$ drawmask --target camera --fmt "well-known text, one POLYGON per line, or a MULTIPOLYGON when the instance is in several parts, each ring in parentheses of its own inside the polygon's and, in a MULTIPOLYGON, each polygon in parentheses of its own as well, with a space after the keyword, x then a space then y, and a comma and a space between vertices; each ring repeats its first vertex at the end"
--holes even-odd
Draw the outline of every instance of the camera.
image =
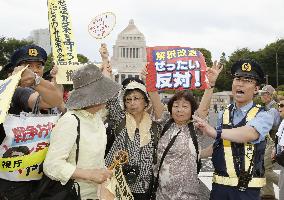
POLYGON ((244 191, 242 192, 246 191, 246 190, 248 187, 249 182, 252 180, 251 174, 249 172, 241 170, 239 177, 239 179, 237 187, 239 191, 244 191))
POLYGON ((136 165, 132 165, 126 164, 122 166, 123 173, 128 184, 134 184, 137 180, 139 173, 139 167, 136 165))

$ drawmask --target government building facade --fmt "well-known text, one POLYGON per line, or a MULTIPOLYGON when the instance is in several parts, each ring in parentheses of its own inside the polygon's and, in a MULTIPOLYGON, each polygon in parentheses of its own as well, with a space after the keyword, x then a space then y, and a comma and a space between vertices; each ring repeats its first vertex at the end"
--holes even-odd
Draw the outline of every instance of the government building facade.
POLYGON ((113 47, 113 55, 111 58, 111 64, 112 68, 117 70, 117 74, 115 76, 115 82, 121 83, 125 78, 133 77, 140 78, 140 73, 143 68, 147 63, 146 52, 146 43, 145 36, 138 29, 135 25, 133 19, 131 19, 128 25, 118 36, 115 44, 113 47))

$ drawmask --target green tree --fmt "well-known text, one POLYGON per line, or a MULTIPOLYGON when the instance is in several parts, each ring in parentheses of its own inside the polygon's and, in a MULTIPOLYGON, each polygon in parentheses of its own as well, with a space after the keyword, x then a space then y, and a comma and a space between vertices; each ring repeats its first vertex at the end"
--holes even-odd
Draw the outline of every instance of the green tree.
POLYGON ((273 86, 276 87, 276 53, 277 51, 278 63, 278 75, 279 85, 280 85, 284 84, 284 39, 280 39, 282 40, 277 40, 276 42, 266 45, 266 47, 265 48, 258 51, 258 60, 260 63, 266 75, 268 75, 268 83, 273 86))
MULTIPOLYGON (((19 48, 26 45, 32 44, 32 42, 31 41, 23 40, 19 40, 12 38, 0 37, 0 64, 1 66, 5 66, 6 64, 10 62, 10 59, 14 51, 19 48)), ((1 71, 0 76, 1 81, 3 79, 7 76, 5 73, 6 72, 1 71)))
POLYGON ((205 59, 206 64, 209 68, 210 67, 213 65, 211 52, 208 50, 204 48, 196 48, 196 50, 200 51, 203 55, 205 59))

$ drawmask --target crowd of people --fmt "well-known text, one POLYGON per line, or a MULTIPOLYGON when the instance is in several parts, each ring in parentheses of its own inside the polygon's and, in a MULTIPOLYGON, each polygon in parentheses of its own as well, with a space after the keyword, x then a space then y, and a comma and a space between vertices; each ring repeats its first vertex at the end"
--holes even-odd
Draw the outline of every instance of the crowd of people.
MULTIPOLYGON (((108 58, 108 54, 105 44, 101 47, 102 68, 89 63, 75 71, 72 76, 73 88, 66 103, 63 99, 63 87, 56 83, 57 66, 52 67, 50 81, 42 78, 47 55, 41 47, 34 45, 29 45, 17 49, 11 57, 11 61, 3 69, 10 76, 25 68, 12 99, 9 114, 18 115, 22 112, 31 113, 37 106, 38 112, 60 116, 51 132, 46 156, 38 169, 38 174, 44 174, 53 180, 58 181, 63 185, 74 179, 79 184, 81 200, 98 200, 98 186, 114 176, 111 167, 118 151, 128 152, 128 161, 122 167, 126 181, 135 200, 200 200, 205 198, 201 194, 202 183, 198 178, 202 158, 212 157, 214 169, 211 192, 207 199, 214 200, 246 200, 275 199, 273 183, 279 186, 279 198, 284 200, 284 173, 282 165, 280 175, 274 172, 274 158, 284 150, 284 120, 284 101, 281 97, 278 104, 273 98, 275 91, 272 86, 266 85, 260 90, 264 77, 264 73, 260 65, 255 60, 243 59, 235 62, 231 68, 233 102, 218 113, 217 127, 211 127, 207 120, 211 99, 217 78, 223 67, 217 62, 207 69, 208 86, 199 104, 195 99, 192 92, 188 90, 176 91, 165 107, 157 91, 148 92, 144 83, 147 73, 146 66, 141 72, 141 78, 126 78, 121 85, 112 80, 112 71, 108 58), (215 143, 201 150, 200 139, 204 135, 214 139, 215 143), (254 104, 254 97, 259 94, 265 106, 254 104)), ((5 171, 2 166, 0 170, 0 199, 13 200, 28 200, 35 191, 42 177, 27 176, 24 180, 11 178, 11 171, 5 171)), ((7 134, 5 122, 0 127, 1 153, 5 147, 5 140, 16 140, 17 134, 7 134)), ((32 149, 28 149, 27 154, 35 155, 32 149)), ((11 153, 10 157, 21 157, 23 154, 15 155, 11 153)))

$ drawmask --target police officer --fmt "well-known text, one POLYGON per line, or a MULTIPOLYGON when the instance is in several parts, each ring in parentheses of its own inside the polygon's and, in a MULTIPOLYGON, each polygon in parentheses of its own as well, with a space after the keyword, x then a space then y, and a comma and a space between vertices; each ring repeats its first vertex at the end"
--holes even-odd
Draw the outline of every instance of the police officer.
POLYGON ((233 76, 232 91, 234 103, 228 106, 223 112, 219 113, 218 121, 216 129, 210 126, 207 122, 196 116, 193 117, 195 121, 195 126, 209 136, 215 139, 212 151, 212 160, 215 170, 213 178, 212 190, 210 196, 211 200, 260 200, 260 190, 265 184, 263 161, 265 149, 265 137, 272 127, 273 121, 272 117, 264 108, 253 103, 253 97, 258 93, 259 85, 264 78, 264 74, 259 64, 252 60, 244 59, 234 63, 231 69, 231 73, 233 76))
POLYGON ((277 109, 278 109, 278 105, 276 101, 275 102, 273 98, 275 91, 275 89, 270 85, 265 85, 259 92, 262 101, 265 105, 265 107, 273 117, 273 126, 269 133, 267 137, 267 141, 265 154, 264 161, 265 170, 266 184, 262 189, 261 192, 262 200, 275 200, 275 197, 273 183, 277 185, 279 181, 279 175, 273 171, 273 167, 274 165, 271 158, 272 150, 274 149, 275 137, 277 131, 280 123, 280 115, 277 109))
MULTIPOLYGON (((43 73, 44 65, 46 61, 47 57, 46 52, 41 47, 34 45, 28 45, 20 48, 15 51, 11 58, 11 65, 6 68, 14 68, 12 73, 16 73, 21 70, 28 65, 28 68, 23 71, 19 85, 21 87, 17 87, 12 98, 11 105, 9 111, 10 114, 15 114, 19 115, 22 111, 26 112, 30 112, 35 104, 40 94, 39 103, 39 108, 50 108, 55 107, 61 105, 63 101, 61 93, 56 88, 53 84, 45 80, 41 77, 43 73)), ((33 189, 37 181, 31 180, 20 181, 10 180, 9 177, 8 172, 0 170, 0 199, 13 200, 24 200, 29 199, 29 194, 33 189)), ((0 126, 0 146, 1 150, 6 148, 2 144, 6 136, 5 131, 2 123, 0 126)), ((0 155, 0 157, 4 157, 4 155, 0 155)))

